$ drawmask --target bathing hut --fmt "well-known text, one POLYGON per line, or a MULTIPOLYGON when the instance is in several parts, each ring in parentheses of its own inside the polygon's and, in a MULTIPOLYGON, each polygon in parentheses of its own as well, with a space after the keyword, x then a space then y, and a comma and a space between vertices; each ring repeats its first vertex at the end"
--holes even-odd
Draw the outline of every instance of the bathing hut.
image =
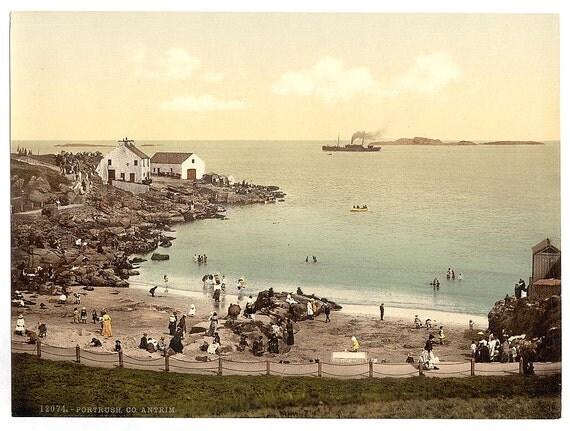
POLYGON ((532 276, 528 296, 532 299, 539 299, 561 294, 561 251, 551 243, 551 239, 547 238, 532 248, 532 276))

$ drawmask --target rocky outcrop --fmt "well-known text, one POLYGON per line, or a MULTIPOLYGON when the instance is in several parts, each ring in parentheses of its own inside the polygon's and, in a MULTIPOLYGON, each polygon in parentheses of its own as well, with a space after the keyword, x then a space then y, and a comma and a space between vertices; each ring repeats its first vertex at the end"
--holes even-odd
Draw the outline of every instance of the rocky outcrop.
MULTIPOLYGON (((136 253, 150 253, 160 246, 169 247, 176 238, 165 235, 174 224, 205 218, 225 218, 225 210, 219 203, 233 201, 232 196, 238 196, 235 202, 246 204, 263 202, 267 197, 280 193, 277 186, 261 186, 244 183, 233 185, 216 185, 201 181, 194 182, 178 181, 154 183, 147 193, 135 195, 102 183, 93 170, 81 165, 82 175, 62 175, 59 167, 49 165, 49 157, 40 164, 30 156, 23 160, 12 159, 11 195, 13 202, 11 223, 12 289, 38 291, 48 284, 128 287, 128 277, 137 273, 128 257, 136 253), (78 178, 88 178, 89 187, 84 188, 78 178), (31 213, 22 212, 31 209, 42 209, 31 213), (69 207, 70 202, 81 205, 69 207)), ((151 260, 168 260, 168 254, 155 253, 151 260)), ((91 157, 78 157, 83 163, 91 157)))
POLYGON ((236 304, 231 304, 228 310, 228 315, 226 319, 225 326, 229 328, 236 334, 258 335, 262 334, 268 338, 273 332, 272 324, 275 323, 283 329, 288 319, 293 322, 294 332, 299 331, 298 321, 302 321, 307 319, 307 303, 315 304, 315 310, 314 317, 324 312, 324 307, 327 302, 332 310, 340 310, 342 307, 336 303, 328 301, 324 298, 320 298, 314 295, 292 294, 285 292, 276 293, 271 289, 259 292, 254 304, 254 313, 256 317, 250 320, 236 320, 235 317, 236 304))
POLYGON ((559 361, 561 357, 561 296, 553 296, 546 299, 533 301, 526 297, 520 299, 510 298, 497 302, 488 314, 489 332, 499 337, 524 336, 524 340, 531 343, 536 353, 537 359, 543 361, 559 361))

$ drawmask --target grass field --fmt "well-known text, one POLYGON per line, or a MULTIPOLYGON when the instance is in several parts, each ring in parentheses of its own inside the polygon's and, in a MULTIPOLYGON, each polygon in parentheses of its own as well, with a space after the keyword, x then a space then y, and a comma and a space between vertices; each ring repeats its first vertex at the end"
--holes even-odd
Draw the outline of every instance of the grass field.
POLYGON ((304 377, 253 376, 203 376, 141 370, 93 368, 78 364, 41 360, 28 354, 12 354, 12 415, 16 417, 183 417, 206 418, 237 417, 242 418, 473 418, 559 418, 561 414, 561 375, 537 377, 482 377, 441 379, 423 377, 346 380, 304 377))

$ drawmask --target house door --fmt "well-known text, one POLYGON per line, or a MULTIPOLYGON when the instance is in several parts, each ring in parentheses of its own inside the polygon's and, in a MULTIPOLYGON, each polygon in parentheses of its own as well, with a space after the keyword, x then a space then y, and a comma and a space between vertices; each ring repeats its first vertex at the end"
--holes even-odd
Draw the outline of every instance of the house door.
POLYGON ((196 179, 196 169, 187 169, 187 178, 188 180, 192 180, 196 179))
POLYGON ((108 169, 108 182, 111 184, 114 179, 116 178, 115 174, 115 170, 114 169, 110 169, 109 171, 108 169))
POLYGON ((135 182, 135 173, 130 173, 129 181, 131 182, 135 182))

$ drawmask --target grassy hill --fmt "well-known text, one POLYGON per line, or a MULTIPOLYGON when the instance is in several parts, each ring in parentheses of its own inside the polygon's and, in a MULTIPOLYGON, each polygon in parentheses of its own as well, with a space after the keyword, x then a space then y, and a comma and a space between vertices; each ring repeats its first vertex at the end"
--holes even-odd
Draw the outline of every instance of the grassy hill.
POLYGON ((323 378, 262 376, 203 376, 116 368, 112 369, 93 368, 78 364, 41 360, 28 354, 12 354, 12 414, 17 417, 44 416, 69 417, 192 417, 212 418, 217 417, 264 418, 465 418, 559 418, 561 414, 561 375, 535 377, 480 377, 444 379, 424 377, 345 380, 323 378))

